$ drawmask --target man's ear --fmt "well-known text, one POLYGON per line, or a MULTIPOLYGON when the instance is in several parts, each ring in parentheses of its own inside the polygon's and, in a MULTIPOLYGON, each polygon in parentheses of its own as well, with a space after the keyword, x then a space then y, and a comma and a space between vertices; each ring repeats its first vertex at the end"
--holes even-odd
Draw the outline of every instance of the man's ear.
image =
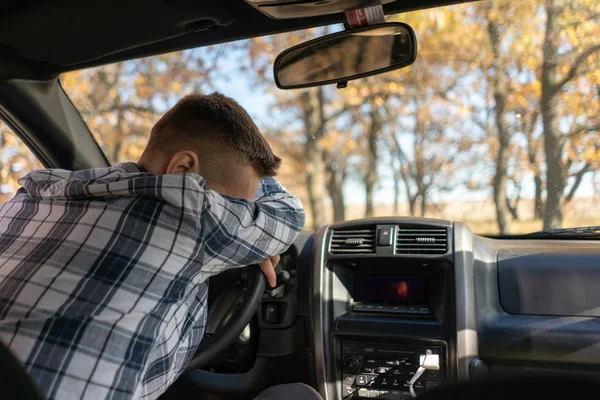
POLYGON ((192 151, 186 150, 175 153, 169 162, 166 170, 166 174, 190 173, 194 173, 199 174, 200 170, 199 162, 197 154, 192 151))

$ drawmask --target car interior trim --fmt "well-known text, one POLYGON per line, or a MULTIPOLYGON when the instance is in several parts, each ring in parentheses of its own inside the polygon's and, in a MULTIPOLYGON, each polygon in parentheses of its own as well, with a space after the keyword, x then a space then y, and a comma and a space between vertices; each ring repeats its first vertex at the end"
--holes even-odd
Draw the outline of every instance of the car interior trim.
POLYGON ((456 346, 458 366, 457 370, 458 378, 461 381, 469 379, 469 367, 472 359, 478 356, 478 342, 475 318, 475 298, 473 280, 473 242, 471 230, 465 224, 458 222, 454 222, 454 262, 456 293, 456 320, 457 342, 456 346))

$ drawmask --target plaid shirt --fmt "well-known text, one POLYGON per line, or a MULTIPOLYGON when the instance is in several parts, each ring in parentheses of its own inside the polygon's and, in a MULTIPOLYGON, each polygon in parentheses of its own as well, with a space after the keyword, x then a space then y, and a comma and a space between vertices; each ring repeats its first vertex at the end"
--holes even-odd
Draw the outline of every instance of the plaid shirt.
POLYGON ((54 399, 118 399, 157 398, 182 373, 202 338, 206 318, 207 278, 226 268, 255 264, 286 251, 304 225, 304 213, 300 201, 288 193, 272 178, 263 179, 255 202, 226 197, 205 189, 205 180, 196 174, 150 175, 135 163, 124 163, 113 167, 81 171, 48 170, 33 172, 19 181, 22 186, 14 198, 0 207, 0 338, 23 364, 44 397, 54 399))

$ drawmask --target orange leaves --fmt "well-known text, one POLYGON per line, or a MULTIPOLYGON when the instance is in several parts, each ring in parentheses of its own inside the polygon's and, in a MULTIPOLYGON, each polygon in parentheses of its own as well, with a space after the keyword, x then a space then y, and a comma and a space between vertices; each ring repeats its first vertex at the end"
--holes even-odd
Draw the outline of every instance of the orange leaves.
POLYGON ((29 149, 12 130, 0 120, 0 203, 9 199, 19 187, 18 180, 27 173, 34 170, 44 168, 29 149))

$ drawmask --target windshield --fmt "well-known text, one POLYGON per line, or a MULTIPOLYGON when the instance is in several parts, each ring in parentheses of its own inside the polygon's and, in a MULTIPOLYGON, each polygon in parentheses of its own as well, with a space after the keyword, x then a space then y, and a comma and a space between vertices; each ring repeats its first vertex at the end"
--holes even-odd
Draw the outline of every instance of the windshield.
POLYGON ((419 48, 416 62, 409 68, 350 82, 347 88, 338 90, 333 86, 286 91, 275 88, 271 65, 279 52, 300 42, 344 28, 333 26, 276 35, 125 62, 61 75, 61 82, 111 163, 137 160, 146 143, 150 129, 157 118, 185 94, 194 91, 219 91, 235 99, 248 110, 284 162, 278 178, 287 188, 301 198, 307 210, 306 230, 312 231, 326 223, 372 216, 409 215, 463 221, 479 234, 519 234, 547 228, 600 225, 600 0, 506 1, 500 0, 463 4, 390 16, 386 20, 409 23, 416 32, 419 48))

